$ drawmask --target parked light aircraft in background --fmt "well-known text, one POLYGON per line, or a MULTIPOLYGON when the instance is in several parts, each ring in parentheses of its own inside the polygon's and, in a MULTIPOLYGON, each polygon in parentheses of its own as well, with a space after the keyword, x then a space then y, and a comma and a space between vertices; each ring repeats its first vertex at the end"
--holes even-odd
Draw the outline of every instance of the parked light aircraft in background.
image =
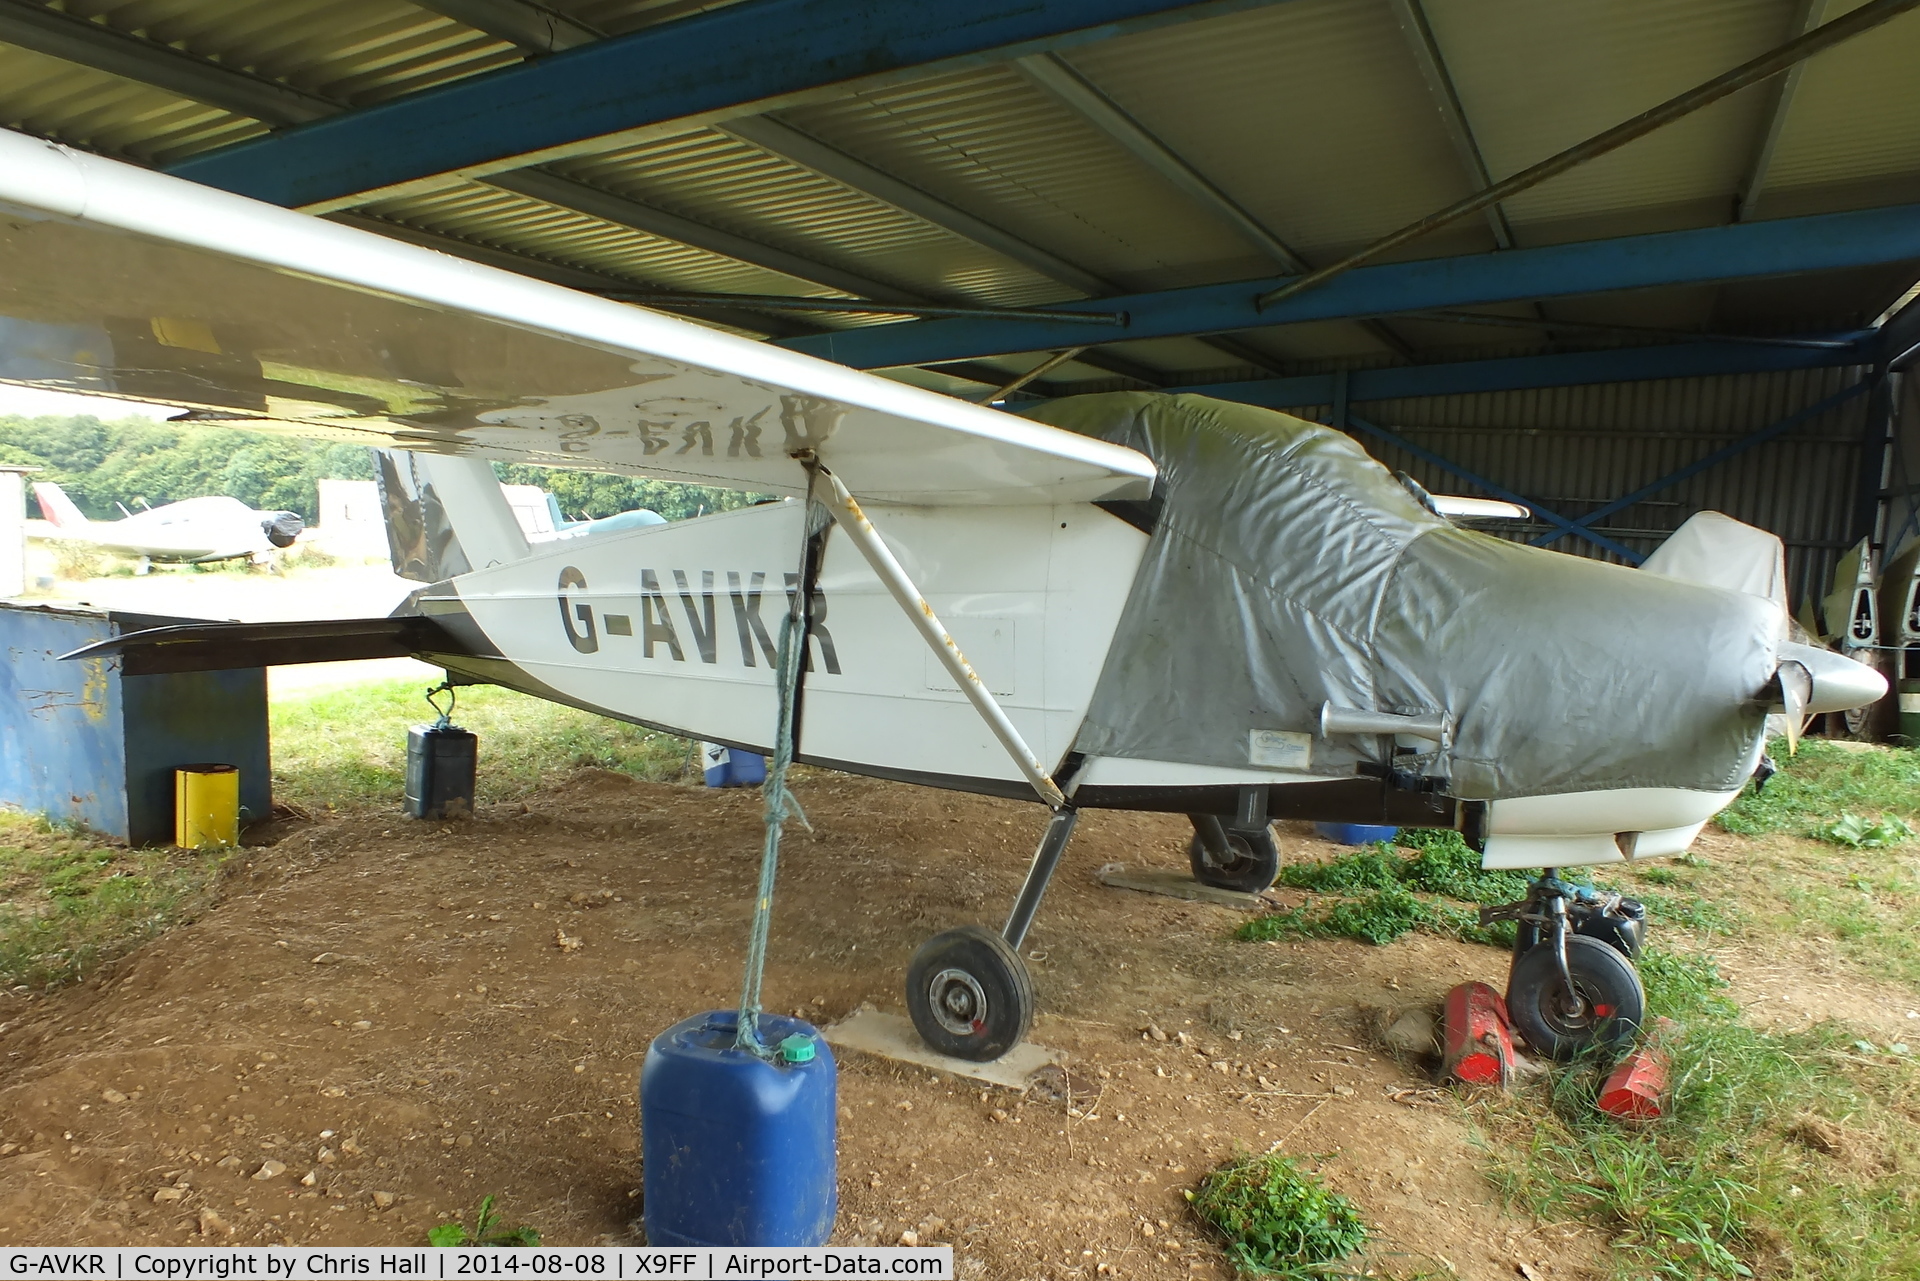
POLYGON ((56 483, 36 482, 32 489, 56 541, 81 543, 121 555, 156 561, 203 563, 247 557, 258 558, 293 545, 305 526, 300 515, 289 511, 260 511, 228 496, 197 497, 154 507, 107 522, 88 519, 56 483))
MULTIPOLYGON (((1766 717, 1857 706, 1885 691, 1880 676, 1830 652, 1792 643, 1775 600, 1523 546, 1459 528, 1336 431, 1272 412, 1189 397, 1123 394, 1052 401, 1024 418, 0 131, 0 343, 32 336, 39 386, 183 403, 224 420, 375 445, 396 568, 424 584, 397 618, 166 629, 102 643, 130 673, 411 653, 460 675, 732 747, 765 752, 775 731, 774 651, 783 615, 805 628, 798 760, 869 775, 1042 801, 1050 815, 1029 875, 1002 930, 966 926, 929 939, 909 968, 906 1002, 923 1037, 946 1053, 992 1059, 1025 1034, 1034 1000, 1019 948, 1082 807, 1133 808, 1190 814, 1196 876, 1257 889, 1276 872, 1271 820, 1309 818, 1459 829, 1490 866, 1555 868, 1679 854, 1761 762, 1766 717), (494 458, 733 487, 775 500, 698 519, 529 543, 493 480, 494 458)), ((1550 872, 1505 913, 1521 926, 1508 999, 1528 1040, 1554 1054, 1630 1035, 1643 1010, 1629 905, 1567 885, 1550 872)))

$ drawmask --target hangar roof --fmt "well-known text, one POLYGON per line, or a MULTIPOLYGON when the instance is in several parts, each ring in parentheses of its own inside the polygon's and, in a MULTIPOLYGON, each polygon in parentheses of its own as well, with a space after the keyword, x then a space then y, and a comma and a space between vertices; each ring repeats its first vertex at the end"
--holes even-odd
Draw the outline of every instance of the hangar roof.
POLYGON ((0 0, 0 124, 583 288, 615 293, 945 390, 976 396, 1047 364, 1028 392, 1147 386, 1265 387, 1283 403, 1325 403, 1328 371, 1437 366, 1434 386, 1473 389, 1577 367, 1581 380, 1871 363, 1886 356, 1869 332, 1920 278, 1920 14, 1904 12, 1783 72, 1268 311, 1251 301, 1281 278, 1321 265, 1858 7, 1852 0, 1621 0, 1605 5, 1545 5, 1522 0, 977 0, 950 10, 890 0, 0 0), (952 309, 951 315, 770 310, 765 296, 952 309))

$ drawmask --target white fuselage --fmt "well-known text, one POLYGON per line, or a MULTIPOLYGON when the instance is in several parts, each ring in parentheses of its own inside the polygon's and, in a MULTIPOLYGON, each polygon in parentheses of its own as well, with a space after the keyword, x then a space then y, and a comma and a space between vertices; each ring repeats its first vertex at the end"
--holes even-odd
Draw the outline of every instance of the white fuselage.
MULTIPOLYGON (((531 556, 454 578, 460 606, 513 665, 567 701, 712 741, 766 751, 775 721, 772 658, 800 562, 802 504, 785 501, 671 524, 534 545, 531 556)), ((1058 763, 1074 746, 1148 539, 1136 528, 1088 503, 1041 507, 868 508, 869 516, 1023 736, 1044 762, 1058 763)), ((1029 796, 1021 773, 853 546, 836 536, 825 544, 798 751, 806 758, 864 773, 1029 796)), ((1492 807, 1486 862, 1494 866, 1575 866, 1682 852, 1705 821, 1737 795, 1675 788, 1639 788, 1498 801, 1492 807)), ((1073 784, 1119 788, 1279 786, 1327 781, 1289 770, 1096 757, 1085 761, 1073 784)))

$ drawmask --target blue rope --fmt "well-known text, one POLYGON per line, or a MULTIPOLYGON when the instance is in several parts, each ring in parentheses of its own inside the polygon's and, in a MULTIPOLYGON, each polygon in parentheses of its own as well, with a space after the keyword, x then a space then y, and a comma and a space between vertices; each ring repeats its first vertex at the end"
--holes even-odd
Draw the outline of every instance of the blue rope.
POLYGON ((764 1044, 759 1035, 763 980, 781 837, 785 822, 792 818, 811 831, 811 825, 785 781, 796 748, 795 717, 800 676, 805 666, 808 631, 806 620, 811 586, 805 565, 814 536, 825 526, 831 515, 813 496, 810 485, 805 521, 800 582, 780 627, 775 674, 778 709, 773 753, 762 789, 764 834, 763 853, 751 927, 737 1022, 736 1046, 763 1059, 774 1059, 776 1051, 764 1044))

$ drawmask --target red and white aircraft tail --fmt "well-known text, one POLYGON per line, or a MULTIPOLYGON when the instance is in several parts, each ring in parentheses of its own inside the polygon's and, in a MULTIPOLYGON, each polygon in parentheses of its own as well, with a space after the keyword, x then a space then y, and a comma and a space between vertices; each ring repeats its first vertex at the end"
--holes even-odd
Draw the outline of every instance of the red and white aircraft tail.
POLYGON ((51 482, 35 482, 32 487, 44 518, 58 529, 73 531, 82 529, 91 523, 59 486, 51 482))

